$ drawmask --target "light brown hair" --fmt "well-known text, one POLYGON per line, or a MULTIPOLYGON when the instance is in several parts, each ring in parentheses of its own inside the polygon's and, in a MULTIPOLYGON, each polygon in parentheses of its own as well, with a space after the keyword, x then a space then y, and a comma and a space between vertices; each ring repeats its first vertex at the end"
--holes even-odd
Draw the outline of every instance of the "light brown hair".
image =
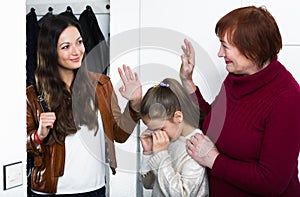
POLYGON ((188 124, 194 127, 199 128, 199 123, 204 118, 198 107, 194 104, 190 96, 185 91, 181 84, 177 80, 170 78, 165 78, 160 84, 150 88, 146 93, 143 98, 141 104, 141 109, 140 111, 142 119, 146 118, 151 120, 152 119, 171 119, 176 111, 181 111, 183 114, 183 120, 188 124))

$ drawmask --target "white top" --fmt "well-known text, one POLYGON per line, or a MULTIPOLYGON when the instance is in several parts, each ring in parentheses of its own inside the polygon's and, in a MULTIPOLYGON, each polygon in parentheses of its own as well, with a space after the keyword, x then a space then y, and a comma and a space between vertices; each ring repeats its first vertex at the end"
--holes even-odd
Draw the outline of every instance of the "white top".
POLYGON ((72 135, 68 135, 65 140, 65 156, 65 168, 63 176, 59 177, 57 187, 57 194, 65 194, 80 193, 87 192, 99 189, 105 185, 105 147, 104 132, 101 115, 98 112, 99 125, 99 129, 95 137, 95 130, 89 130, 86 125, 81 126, 81 129, 76 133, 72 135))
POLYGON ((206 172, 205 167, 202 166, 190 157, 186 151, 186 139, 190 138, 193 135, 198 132, 201 133, 200 129, 195 129, 192 133, 185 137, 181 136, 175 141, 171 142, 169 145, 168 150, 161 151, 155 154, 149 155, 143 155, 142 159, 142 163, 140 172, 142 177, 142 181, 145 188, 152 189, 152 196, 155 197, 198 197, 205 197, 209 196, 208 181, 206 172))

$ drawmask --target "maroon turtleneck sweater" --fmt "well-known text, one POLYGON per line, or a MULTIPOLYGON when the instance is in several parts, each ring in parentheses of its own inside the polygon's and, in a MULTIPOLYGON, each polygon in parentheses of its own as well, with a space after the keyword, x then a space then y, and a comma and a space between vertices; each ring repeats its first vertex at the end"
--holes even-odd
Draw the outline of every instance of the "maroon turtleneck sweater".
POLYGON ((288 71, 277 60, 273 60, 266 68, 252 75, 244 76, 240 76, 228 74, 215 101, 210 105, 204 100, 198 88, 195 92, 201 109, 208 114, 203 124, 203 131, 215 142, 220 154, 215 161, 212 170, 209 170, 210 192, 211 197, 219 196, 223 197, 260 196, 286 196, 293 197, 300 196, 300 185, 298 177, 298 157, 300 146, 300 90, 299 85, 288 71))

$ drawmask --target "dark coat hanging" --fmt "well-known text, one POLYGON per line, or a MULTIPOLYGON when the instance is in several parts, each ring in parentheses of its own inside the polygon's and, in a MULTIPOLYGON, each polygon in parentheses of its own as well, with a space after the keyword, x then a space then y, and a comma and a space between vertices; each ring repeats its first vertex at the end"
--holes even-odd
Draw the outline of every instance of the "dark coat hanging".
POLYGON ((31 8, 31 10, 26 16, 26 66, 26 87, 31 85, 35 85, 35 76, 34 76, 37 65, 37 43, 38 37, 39 27, 37 19, 37 16, 34 8, 31 8))
POLYGON ((46 20, 50 17, 53 16, 53 9, 54 8, 50 7, 48 8, 48 12, 39 19, 38 24, 40 28, 46 20))
POLYGON ((81 13, 79 18, 79 22, 82 28, 83 34, 83 38, 86 50, 86 54, 87 54, 86 58, 88 67, 89 70, 94 72, 106 74, 107 73, 107 69, 109 65, 109 47, 101 30, 95 14, 90 6, 86 6, 86 9, 81 13))
POLYGON ((77 17, 73 14, 72 8, 69 6, 68 5, 66 11, 60 13, 59 15, 63 15, 70 18, 71 19, 72 19, 78 22, 78 21, 77 17))

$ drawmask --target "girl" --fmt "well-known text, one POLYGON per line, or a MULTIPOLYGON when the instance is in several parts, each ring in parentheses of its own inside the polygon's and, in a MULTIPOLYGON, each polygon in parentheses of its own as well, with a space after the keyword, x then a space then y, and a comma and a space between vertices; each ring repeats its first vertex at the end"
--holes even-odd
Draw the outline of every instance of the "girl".
POLYGON ((153 189, 152 196, 158 197, 163 196, 190 196, 208 196, 208 183, 205 168, 193 160, 187 153, 185 149, 186 139, 195 134, 202 132, 197 128, 199 125, 199 110, 193 103, 190 98, 183 90, 182 86, 174 79, 167 78, 157 85, 149 89, 142 100, 141 107, 141 117, 144 123, 148 128, 140 137, 143 149, 143 154, 141 174, 144 187, 148 189, 153 189))

